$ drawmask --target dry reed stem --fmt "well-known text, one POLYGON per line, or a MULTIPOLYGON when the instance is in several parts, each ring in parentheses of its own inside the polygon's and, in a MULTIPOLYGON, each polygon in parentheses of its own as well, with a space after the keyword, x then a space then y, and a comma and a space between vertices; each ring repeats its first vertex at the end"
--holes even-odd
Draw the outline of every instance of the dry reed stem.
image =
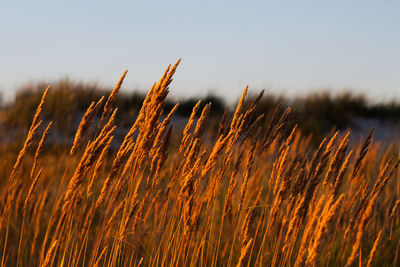
POLYGON ((106 252, 108 247, 106 246, 105 246, 100 255, 93 266, 94 267, 99 267, 102 261, 103 261, 103 256, 104 258, 105 252, 106 252))
POLYGON ((126 69, 110 94, 104 106, 100 121, 98 127, 101 127, 103 124, 108 118, 112 112, 113 108, 113 105, 116 99, 118 92, 127 73, 127 71, 126 69))
POLYGON ((240 191, 240 196, 239 200, 238 211, 241 211, 242 209, 244 200, 248 185, 248 182, 250 178, 250 174, 253 166, 254 161, 254 157, 256 145, 256 143, 255 142, 252 146, 247 160, 245 172, 243 179, 242 185, 240 191))
MULTIPOLYGON (((101 152, 111 137, 113 133, 117 126, 113 126, 115 127, 110 128, 108 132, 102 137, 102 132, 98 138, 100 140, 95 140, 92 144, 88 145, 82 158, 77 168, 68 185, 67 191, 65 195, 65 201, 69 200, 76 195, 79 187, 82 183, 85 176, 89 169, 97 159, 100 156, 101 152)), ((106 128, 107 124, 105 127, 106 128)))
POLYGON ((38 201, 38 207, 35 211, 34 213, 35 217, 35 224, 34 235, 33 240, 31 244, 31 250, 30 252, 31 256, 34 254, 36 246, 37 239, 39 234, 41 224, 40 224, 43 214, 45 210, 45 204, 47 203, 48 197, 49 195, 47 190, 47 194, 41 195, 41 199, 42 200, 38 201))
POLYGON ((225 125, 228 118, 229 110, 229 109, 230 108, 226 107, 224 112, 222 116, 220 121, 219 126, 217 133, 218 138, 219 137, 225 135, 226 129, 226 125, 225 125))
POLYGON ((31 174, 30 176, 32 180, 34 178, 35 170, 43 150, 43 147, 49 133, 50 129, 52 125, 52 122, 50 122, 46 128, 43 134, 39 143, 36 151, 34 157, 34 162, 31 170, 31 174))
POLYGON ((372 266, 372 263, 375 257, 382 234, 382 230, 381 230, 378 235, 377 238, 376 238, 370 253, 369 259, 366 266, 368 267, 372 266))
POLYGON ((328 227, 332 221, 338 210, 343 201, 344 197, 342 194, 337 201, 333 203, 333 195, 326 205, 326 207, 321 215, 322 217, 319 222, 316 229, 314 238, 312 243, 309 248, 308 257, 306 261, 306 265, 316 266, 318 257, 322 254, 322 240, 323 236, 327 233, 328 227))
POLYGON ((345 174, 347 170, 351 159, 353 154, 353 151, 350 151, 350 152, 345 159, 344 162, 341 167, 336 179, 336 181, 334 181, 333 189, 333 193, 336 197, 338 193, 340 186, 341 186, 344 179, 345 174))
POLYGON ((58 244, 58 240, 55 240, 51 245, 46 254, 46 256, 42 265, 40 266, 45 267, 51 266, 51 261, 54 256, 55 251, 56 253, 56 248, 58 244))
POLYGON ((250 252, 250 248, 253 241, 252 237, 243 247, 242 245, 240 257, 238 262, 236 266, 238 267, 242 267, 246 266, 246 261, 248 257, 250 252))
POLYGON ((371 128, 366 139, 361 149, 358 157, 356 161, 354 166, 353 171, 351 178, 351 180, 355 178, 359 171, 363 161, 367 153, 370 146, 373 141, 373 138, 374 128, 371 128))
POLYGON ((40 102, 35 113, 33 118, 32 123, 28 132, 28 136, 25 140, 23 147, 20 151, 18 155, 17 159, 11 172, 9 179, 9 183, 13 182, 17 175, 17 173, 21 167, 22 161, 26 154, 28 149, 32 142, 33 138, 42 122, 43 121, 39 121, 39 117, 43 108, 44 103, 48 93, 50 87, 47 87, 43 94, 40 102))
MULTIPOLYGON (((316 229, 321 210, 323 209, 323 205, 327 196, 322 195, 319 199, 314 211, 310 216, 305 228, 302 239, 300 244, 299 253, 296 259, 295 266, 303 266, 306 259, 308 255, 308 248, 316 229)), ((295 211, 295 215, 292 219, 290 223, 292 226, 289 228, 294 228, 294 225, 299 217, 296 213, 299 213, 295 211)), ((285 243, 289 242, 289 236, 286 237, 285 243)), ((301 201, 297 207, 301 207, 301 201)), ((301 200, 304 201, 304 199, 301 200)))
POLYGON ((391 212, 389 216, 391 223, 389 239, 391 240, 392 238, 394 224, 397 217, 396 216, 396 215, 400 209, 400 199, 398 199, 395 204, 391 211, 391 212))
POLYGON ((112 228, 116 219, 116 218, 121 211, 125 204, 125 201, 122 201, 114 210, 112 214, 108 220, 107 221, 105 228, 105 240, 107 241, 109 238, 110 237, 112 228))
POLYGON ((28 135, 24 143, 23 147, 20 151, 17 157, 17 159, 11 172, 9 179, 9 184, 11 184, 17 176, 22 164, 22 162, 33 140, 34 136, 38 130, 42 122, 43 121, 40 121, 29 130, 28 135))
POLYGON ((35 178, 34 178, 30 187, 24 203, 23 209, 24 215, 26 211, 26 209, 28 205, 32 199, 33 192, 37 184, 39 178, 43 170, 43 168, 41 168, 35 178))
POLYGON ((236 107, 236 109, 231 122, 230 129, 232 129, 236 128, 238 124, 238 120, 240 113, 240 111, 243 105, 246 94, 247 96, 248 86, 245 86, 245 87, 242 94, 241 98, 240 98, 238 103, 236 107))
POLYGON ((357 254, 361 245, 362 239, 363 236, 366 229, 367 223, 373 214, 373 209, 377 200, 378 194, 379 193, 377 193, 372 196, 368 202, 368 205, 362 217, 357 231, 356 240, 352 248, 351 253, 347 261, 346 266, 352 266, 354 262, 355 262, 357 258, 357 254))
POLYGON ((86 133, 92 124, 93 120, 97 113, 100 108, 102 102, 104 98, 104 96, 96 103, 93 101, 85 113, 80 123, 77 131, 74 138, 73 145, 70 151, 70 155, 73 155, 80 144, 86 133))
POLYGON ((334 186, 335 181, 335 177, 338 177, 338 174, 340 170, 340 166, 342 165, 349 141, 349 137, 350 133, 349 131, 343 138, 329 166, 323 185, 325 185, 329 183, 331 187, 334 186))
POLYGON ((183 150, 188 144, 190 138, 190 134, 189 133, 193 125, 195 118, 196 114, 200 107, 201 101, 199 100, 195 105, 192 110, 191 114, 185 127, 183 131, 183 133, 181 143, 179 148, 178 150, 180 154, 183 150))
POLYGON ((111 136, 104 147, 94 167, 93 173, 91 177, 90 181, 87 188, 87 197, 90 197, 92 194, 92 188, 95 181, 97 181, 101 174, 100 172, 101 170, 102 165, 104 165, 108 151, 114 138, 114 136, 111 136))
POLYGON ((224 148, 228 140, 228 138, 226 137, 220 136, 213 148, 201 173, 201 176, 204 177, 209 171, 213 169, 217 162, 218 157, 224 148))
POLYGON ((39 117, 43 108, 44 103, 47 97, 50 87, 49 85, 45 90, 43 94, 40 102, 38 106, 34 116, 32 122, 30 129, 30 130, 34 128, 32 127, 35 127, 39 120, 39 117))

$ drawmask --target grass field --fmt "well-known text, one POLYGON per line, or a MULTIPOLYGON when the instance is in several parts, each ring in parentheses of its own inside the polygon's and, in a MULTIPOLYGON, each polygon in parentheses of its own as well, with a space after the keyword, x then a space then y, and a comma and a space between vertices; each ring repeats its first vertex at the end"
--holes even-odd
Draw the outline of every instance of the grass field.
POLYGON ((6 146, 2 148, 0 191, 0 266, 400 266, 400 194, 399 147, 395 142, 386 148, 373 141, 373 129, 359 144, 350 140, 349 131, 329 133, 317 148, 310 144, 310 138, 290 123, 290 109, 284 110, 277 108, 272 115, 255 117, 255 110, 262 94, 246 110, 243 104, 248 89, 245 89, 235 111, 224 115, 215 138, 209 137, 207 120, 210 104, 200 109, 200 103, 195 106, 184 129, 172 129, 171 121, 178 106, 174 107, 169 114, 163 114, 163 108, 177 64, 166 70, 159 81, 152 86, 143 103, 138 117, 122 141, 115 147, 115 117, 118 112, 114 102, 126 72, 109 95, 93 101, 81 121, 72 146, 47 152, 46 139, 54 126, 49 122, 42 121, 40 115, 51 88, 45 91, 23 144, 17 154, 6 146))

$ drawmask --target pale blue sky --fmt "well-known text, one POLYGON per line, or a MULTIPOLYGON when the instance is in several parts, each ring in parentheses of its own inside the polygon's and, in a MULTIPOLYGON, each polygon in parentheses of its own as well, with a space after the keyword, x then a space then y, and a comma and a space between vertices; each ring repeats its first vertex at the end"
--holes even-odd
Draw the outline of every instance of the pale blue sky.
POLYGON ((346 88, 365 93, 375 99, 400 98, 400 1, 213 1, 68 1, 0 1, 0 90, 9 97, 15 89, 29 81, 54 80, 67 76, 74 80, 96 81, 105 86, 112 86, 126 67, 129 71, 123 90, 138 88, 146 90, 157 80, 166 66, 181 57, 182 62, 171 88, 172 96, 204 95, 215 89, 217 94, 232 100, 239 96, 245 84, 249 84, 251 89, 257 90, 265 88, 269 91, 294 94, 326 88, 339 91, 346 88))

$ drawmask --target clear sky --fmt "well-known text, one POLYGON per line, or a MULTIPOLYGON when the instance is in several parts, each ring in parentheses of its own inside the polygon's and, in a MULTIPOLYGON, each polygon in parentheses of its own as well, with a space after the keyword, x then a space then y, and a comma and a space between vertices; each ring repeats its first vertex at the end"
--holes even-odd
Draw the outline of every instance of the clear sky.
POLYGON ((102 85, 112 87, 126 67, 129 71, 123 90, 141 89, 146 91, 159 77, 166 66, 181 57, 182 62, 171 88, 172 96, 204 95, 212 91, 231 100, 239 96, 245 84, 249 84, 251 89, 294 94, 328 88, 339 91, 346 88, 365 93, 375 99, 385 99, 400 98, 400 1, 353 1, 349 0, 323 1, 111 1, 7 1, 0 2, 0 90, 8 97, 20 86, 29 81, 54 80, 65 77, 82 81, 96 81, 102 85))

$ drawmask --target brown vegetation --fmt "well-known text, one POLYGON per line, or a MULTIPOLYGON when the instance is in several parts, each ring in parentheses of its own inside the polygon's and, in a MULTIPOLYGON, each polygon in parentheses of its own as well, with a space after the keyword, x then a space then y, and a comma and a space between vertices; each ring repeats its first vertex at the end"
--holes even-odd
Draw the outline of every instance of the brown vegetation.
POLYGON ((0 182, 0 248, 1 266, 264 266, 340 266, 373 265, 398 266, 400 229, 399 210, 400 203, 399 152, 395 144, 385 149, 373 142, 373 130, 361 144, 351 144, 348 132, 337 132, 327 135, 315 150, 310 144, 310 138, 290 122, 290 109, 281 112, 279 105, 273 113, 259 116, 257 109, 263 93, 253 99, 252 104, 246 104, 247 87, 231 117, 228 112, 224 115, 215 139, 207 133, 207 122, 211 104, 195 105, 186 126, 182 132, 172 129, 171 120, 178 106, 173 107, 165 118, 163 110, 171 81, 179 62, 167 68, 160 80, 153 85, 144 100, 136 120, 117 148, 111 148, 117 127, 114 122, 118 111, 114 103, 126 71, 106 101, 101 115, 102 98, 95 99, 88 108, 76 132, 73 146, 56 154, 46 153, 45 141, 53 124, 43 127, 41 113, 51 89, 45 91, 21 150, 18 154, 3 158, 2 166, 10 175, 0 182), (99 122, 92 118, 101 117, 99 122))

